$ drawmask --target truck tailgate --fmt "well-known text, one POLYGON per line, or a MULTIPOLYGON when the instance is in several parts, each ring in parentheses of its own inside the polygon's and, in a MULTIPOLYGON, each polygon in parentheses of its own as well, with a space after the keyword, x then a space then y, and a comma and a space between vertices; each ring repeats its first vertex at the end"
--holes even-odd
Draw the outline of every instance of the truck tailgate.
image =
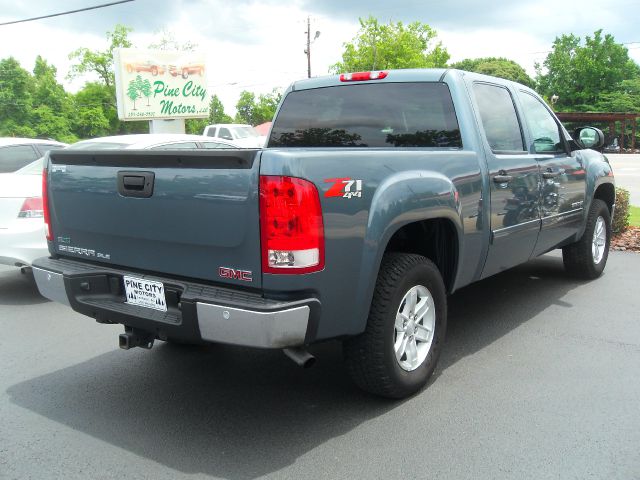
POLYGON ((261 285, 259 214, 259 150, 234 150, 215 151, 100 151, 59 151, 51 153, 48 168, 48 188, 53 244, 49 248, 56 254, 164 274, 256 287, 261 285))

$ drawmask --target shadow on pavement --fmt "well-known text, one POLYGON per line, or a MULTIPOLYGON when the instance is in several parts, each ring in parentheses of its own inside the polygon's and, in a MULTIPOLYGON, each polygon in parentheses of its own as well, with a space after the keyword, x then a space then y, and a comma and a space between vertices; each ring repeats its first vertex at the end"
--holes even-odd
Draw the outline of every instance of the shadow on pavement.
MULTIPOLYGON (((320 359, 312 370, 300 370, 279 351, 264 351, 223 346, 201 347, 182 347, 161 343, 150 352, 138 350, 109 352, 73 366, 11 386, 7 392, 14 403, 62 424, 184 473, 201 473, 233 479, 250 479, 277 471, 294 463, 296 459, 332 438, 343 435, 367 421, 403 405, 363 394, 353 386, 342 368, 339 344, 334 342, 314 347, 313 351, 320 359)), ((450 300, 450 332, 440 365, 432 382, 463 357, 473 354, 500 338, 553 304, 563 305, 562 296, 580 284, 566 277, 558 257, 545 257, 459 291, 450 300)))
POLYGON ((49 300, 41 296, 38 290, 32 275, 30 274, 22 274, 18 268, 3 269, 0 272, 0 305, 9 305, 14 306, 27 305, 31 305, 49 302, 49 300))

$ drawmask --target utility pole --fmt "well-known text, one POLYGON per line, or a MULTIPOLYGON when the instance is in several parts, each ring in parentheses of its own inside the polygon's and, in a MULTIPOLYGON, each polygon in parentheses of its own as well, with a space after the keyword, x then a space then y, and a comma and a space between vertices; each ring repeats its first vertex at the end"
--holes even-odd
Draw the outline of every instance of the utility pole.
POLYGON ((311 55, 310 48, 311 44, 310 23, 310 18, 308 15, 307 20, 307 45, 306 50, 307 60, 308 74, 308 78, 311 78, 311 55))
POLYGON ((307 45, 305 51, 307 58, 307 62, 308 78, 311 78, 311 45, 320 35, 320 31, 316 31, 313 39, 311 39, 311 32, 310 15, 307 18, 307 31, 305 32, 307 36, 307 45))

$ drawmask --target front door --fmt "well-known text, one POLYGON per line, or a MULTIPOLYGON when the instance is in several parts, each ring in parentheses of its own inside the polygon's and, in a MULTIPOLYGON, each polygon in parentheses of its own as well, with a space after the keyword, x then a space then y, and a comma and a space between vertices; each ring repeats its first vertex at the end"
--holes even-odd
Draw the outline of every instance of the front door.
POLYGON ((582 223, 586 183, 585 179, 586 175, 580 151, 571 152, 563 130, 559 123, 547 108, 544 103, 529 92, 521 91, 519 96, 531 143, 530 150, 539 164, 541 173, 541 185, 540 206, 542 226, 534 252, 535 257, 555 247, 576 234, 582 223))
POLYGON ((491 242, 482 276, 484 278, 526 261, 531 257, 540 230, 539 191, 540 173, 537 161, 525 148, 523 137, 523 130, 514 105, 512 94, 506 87, 487 83, 476 82, 472 85, 486 140, 485 147, 490 180, 490 212, 491 242))

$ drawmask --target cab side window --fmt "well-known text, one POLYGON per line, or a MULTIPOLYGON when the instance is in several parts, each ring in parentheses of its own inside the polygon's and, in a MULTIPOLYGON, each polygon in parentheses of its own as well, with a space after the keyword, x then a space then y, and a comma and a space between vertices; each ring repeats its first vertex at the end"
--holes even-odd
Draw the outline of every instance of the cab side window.
POLYGON ((522 92, 520 96, 525 118, 529 127, 533 141, 533 146, 535 153, 564 153, 565 150, 559 126, 556 122, 554 118, 541 101, 532 95, 526 92, 522 92))
POLYGON ((500 86, 474 82, 473 89, 487 140, 494 153, 525 153, 522 131, 510 92, 505 88, 500 86))
POLYGON ((228 128, 220 128, 218 136, 223 139, 229 140, 233 140, 233 138, 228 128))

